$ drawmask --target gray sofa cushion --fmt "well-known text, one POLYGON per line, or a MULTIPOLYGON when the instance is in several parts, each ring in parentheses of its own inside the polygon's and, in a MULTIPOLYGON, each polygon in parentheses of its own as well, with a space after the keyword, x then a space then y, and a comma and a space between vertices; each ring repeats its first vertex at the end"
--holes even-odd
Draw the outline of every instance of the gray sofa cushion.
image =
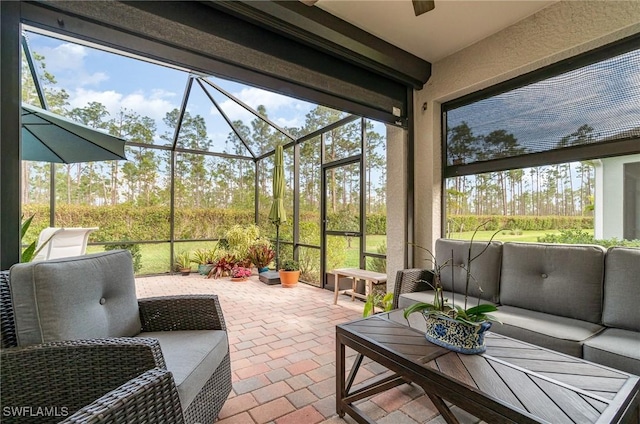
POLYGON ((640 333, 637 332, 611 328, 586 341, 583 347, 584 359, 638 375, 640 375, 640 333))
POLYGON ((229 350, 228 338, 226 331, 218 330, 193 330, 185 331, 143 332, 136 337, 154 338, 158 340, 166 363, 167 369, 172 372, 177 387, 180 400, 183 410, 187 409, 191 403, 217 369, 229 350))
MULTIPOLYGON (((472 279, 470 280, 469 295, 482 298, 495 303, 499 302, 499 288, 502 252, 502 242, 493 241, 479 257, 472 261, 471 268, 472 279), (483 289, 481 295, 478 286, 483 289)), ((466 282, 466 271, 460 265, 466 265, 468 261, 470 242, 462 240, 438 239, 435 246, 435 254, 438 264, 442 265, 451 260, 453 250, 453 267, 447 265, 441 272, 441 282, 444 289, 448 291, 453 291, 464 294, 466 282)), ((474 241, 472 245, 471 254, 472 259, 486 247, 488 242, 474 241)))
MULTIPOLYGON (((433 303, 435 292, 431 290, 429 291, 424 291, 401 294, 398 301, 398 308, 405 308, 413 304, 418 302, 433 303)), ((464 307, 464 295, 457 293, 453 293, 448 291, 444 291, 443 294, 450 304, 454 301, 456 305, 464 307)), ((467 300, 467 308, 468 308, 478 305, 478 298, 469 296, 467 300)), ((481 299, 479 303, 486 304, 494 304, 491 302, 481 299)))
POLYGON ((602 299, 605 250, 601 246, 583 245, 572 245, 529 243, 505 243, 503 247, 503 255, 500 288, 500 303, 503 304, 596 323, 602 322, 602 299))
POLYGON ((91 338, 126 337, 138 334, 141 328, 135 286, 131 254, 125 250, 116 250, 108 252, 54 260, 17 264, 12 267, 10 273, 11 296, 14 307, 17 340, 19 346, 23 346, 52 341, 91 338))
POLYGON ((640 317, 638 301, 640 300, 640 248, 631 248, 613 247, 608 250, 605 263, 603 323, 607 326, 640 332, 640 317))
POLYGON ((537 345, 578 357, 582 357, 582 343, 586 340, 602 331, 604 327, 600 325, 578 320, 510 306, 500 306, 498 311, 490 313, 503 323, 493 323, 491 331, 537 345))

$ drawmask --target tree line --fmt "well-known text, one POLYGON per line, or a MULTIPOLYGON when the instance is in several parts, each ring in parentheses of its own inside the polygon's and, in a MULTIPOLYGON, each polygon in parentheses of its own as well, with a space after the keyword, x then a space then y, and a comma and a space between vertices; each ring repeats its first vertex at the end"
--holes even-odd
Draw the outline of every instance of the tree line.
MULTIPOLYGON (((595 170, 593 161, 576 162, 502 171, 450 178, 446 180, 447 210, 448 214, 458 215, 475 214, 479 215, 586 216, 592 215, 594 204, 595 170)), ((496 130, 486 135, 476 135, 465 121, 448 130, 447 148, 448 162, 453 165, 517 155, 526 154, 526 147, 520 146, 516 137, 504 130, 496 130)), ((561 138, 555 147, 560 148, 592 142, 595 138, 592 127, 585 124, 572 133, 561 138)))

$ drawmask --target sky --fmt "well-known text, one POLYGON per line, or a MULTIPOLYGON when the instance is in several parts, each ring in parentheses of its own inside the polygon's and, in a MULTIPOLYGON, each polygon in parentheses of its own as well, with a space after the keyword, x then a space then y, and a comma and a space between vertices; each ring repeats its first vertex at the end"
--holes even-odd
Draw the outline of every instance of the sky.
MULTIPOLYGON (((141 115, 153 118, 158 123, 158 134, 173 131, 162 124, 162 120, 167 112, 180 107, 188 77, 187 72, 122 56, 32 32, 26 32, 31 51, 43 55, 46 69, 55 76, 59 86, 69 93, 69 108, 85 107, 88 102, 95 101, 103 103, 113 118, 123 108, 134 110, 141 115)), ((317 105, 257 88, 210 76, 211 81, 254 109, 261 105, 265 105, 269 119, 281 127, 303 127, 306 114, 317 105)), ((216 145, 222 145, 231 130, 199 86, 195 85, 186 108, 192 115, 199 114, 205 118, 209 135, 216 145)), ((255 117, 248 111, 214 90, 209 90, 232 120, 241 120, 248 125, 255 117)), ((158 138, 153 144, 166 144, 158 138)))

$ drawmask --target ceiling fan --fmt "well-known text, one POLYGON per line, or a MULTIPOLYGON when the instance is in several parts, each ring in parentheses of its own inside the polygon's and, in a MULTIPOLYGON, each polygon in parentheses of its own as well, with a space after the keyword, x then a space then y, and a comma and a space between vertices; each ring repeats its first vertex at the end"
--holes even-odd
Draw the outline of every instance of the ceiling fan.
MULTIPOLYGON (((412 0, 415 16, 419 16, 434 9, 435 7, 435 0, 412 0)), ((319 0, 299 0, 308 6, 312 6, 319 0)))

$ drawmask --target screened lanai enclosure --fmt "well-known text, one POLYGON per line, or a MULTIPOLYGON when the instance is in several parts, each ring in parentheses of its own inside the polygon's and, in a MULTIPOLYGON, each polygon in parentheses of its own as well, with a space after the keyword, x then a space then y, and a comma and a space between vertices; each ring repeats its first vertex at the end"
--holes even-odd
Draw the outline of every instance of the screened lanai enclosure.
POLYGON ((135 257, 137 275, 171 272, 177 254, 216 246, 233 226, 257 224, 260 234, 275 242, 276 228, 268 219, 272 198, 272 175, 275 145, 284 146, 285 193, 284 203, 288 219, 280 227, 280 259, 296 259, 301 265, 301 281, 323 287, 324 273, 338 267, 358 267, 384 272, 386 252, 386 128, 384 123, 218 77, 199 73, 66 38, 61 38, 29 28, 23 34, 22 101, 125 139, 127 160, 62 164, 22 161, 22 215, 35 217, 24 242, 33 240, 44 227, 100 227, 91 235, 88 252, 127 247, 135 257))

